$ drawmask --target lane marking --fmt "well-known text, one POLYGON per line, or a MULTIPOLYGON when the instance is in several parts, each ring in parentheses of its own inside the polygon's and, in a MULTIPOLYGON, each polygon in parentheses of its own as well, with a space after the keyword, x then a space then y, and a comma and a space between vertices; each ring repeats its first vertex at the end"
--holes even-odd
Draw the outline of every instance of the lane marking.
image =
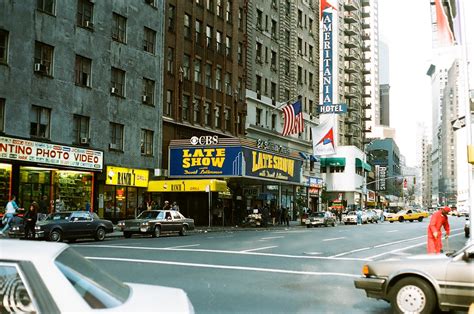
POLYGON ((330 238, 321 240, 324 242, 327 241, 332 241, 341 239, 345 239, 347 237, 340 237, 336 238, 330 238))
POLYGON ((276 236, 272 237, 269 237, 261 238, 261 240, 268 240, 275 239, 284 238, 284 236, 276 236))
POLYGON ((180 248, 191 247, 200 246, 200 244, 193 244, 189 245, 185 245, 179 246, 168 247, 167 249, 175 249, 180 248))
POLYGON ((323 253, 321 252, 303 252, 303 254, 312 255, 319 255, 323 253))
POLYGON ((391 230, 389 231, 386 232, 388 233, 398 232, 400 230, 391 230))
POLYGON ((87 257, 85 258, 93 260, 112 261, 138 263, 158 264, 167 265, 171 265, 193 267, 207 268, 222 269, 234 270, 253 271, 259 272, 280 273, 285 274, 320 276, 335 276, 351 278, 360 278, 360 274, 337 273, 335 272, 320 272, 300 271, 296 271, 281 269, 260 268, 254 267, 232 266, 209 264, 192 263, 176 262, 165 261, 149 260, 118 258, 96 257, 87 257))
POLYGON ((358 261, 369 261, 365 258, 347 257, 338 258, 332 257, 299 255, 279 254, 271 253, 251 252, 220 250, 201 249, 179 248, 176 249, 164 248, 136 247, 130 246, 97 245, 71 245, 74 246, 87 247, 102 248, 125 249, 143 250, 156 251, 167 251, 188 252, 215 253, 241 255, 266 256, 271 257, 289 258, 298 259, 307 259, 330 260, 358 261))
POLYGON ((367 247, 365 248, 357 249, 346 252, 345 252, 331 256, 331 257, 335 257, 334 258, 349 254, 357 252, 371 249, 371 247, 367 247))
POLYGON ((258 248, 246 250, 239 251, 242 252, 251 252, 260 250, 264 250, 266 249, 278 247, 279 246, 270 246, 266 247, 258 248))

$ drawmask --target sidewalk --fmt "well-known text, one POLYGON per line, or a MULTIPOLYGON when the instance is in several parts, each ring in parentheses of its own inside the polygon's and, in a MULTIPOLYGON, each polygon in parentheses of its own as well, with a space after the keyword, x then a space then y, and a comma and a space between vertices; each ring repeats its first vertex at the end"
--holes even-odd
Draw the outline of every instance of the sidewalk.
MULTIPOLYGON (((228 232, 247 231, 251 231, 274 230, 282 230, 294 228, 298 228, 307 227, 305 225, 301 225, 301 223, 298 219, 297 221, 289 221, 289 228, 285 225, 270 225, 266 227, 251 227, 229 226, 210 226, 212 227, 204 226, 196 226, 194 230, 189 230, 188 234, 198 233, 219 232, 228 232)), ((114 232, 106 235, 107 238, 114 237, 112 238, 119 237, 123 237, 123 232, 114 224, 114 232)))

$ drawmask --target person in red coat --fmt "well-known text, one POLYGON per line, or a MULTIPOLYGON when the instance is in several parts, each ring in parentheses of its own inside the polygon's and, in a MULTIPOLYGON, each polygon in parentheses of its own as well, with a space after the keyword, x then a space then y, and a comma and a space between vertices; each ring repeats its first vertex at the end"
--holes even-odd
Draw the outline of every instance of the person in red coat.
POLYGON ((450 234, 450 227, 447 216, 451 209, 450 207, 446 206, 440 209, 431 216, 430 222, 428 228, 427 253, 440 253, 442 248, 442 233, 441 228, 444 227, 445 231, 445 238, 447 239, 450 234))

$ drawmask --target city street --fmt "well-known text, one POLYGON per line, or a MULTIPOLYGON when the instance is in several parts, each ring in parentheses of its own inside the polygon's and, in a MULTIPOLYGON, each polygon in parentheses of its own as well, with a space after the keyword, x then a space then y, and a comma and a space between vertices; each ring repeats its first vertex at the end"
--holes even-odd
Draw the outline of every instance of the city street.
MULTIPOLYGON (((388 303, 367 298, 364 292, 354 288, 353 279, 361 275, 361 267, 366 261, 398 257, 426 252, 426 230, 429 219, 422 222, 388 223, 361 225, 340 225, 333 227, 308 229, 303 226, 262 230, 251 229, 242 231, 191 233, 187 236, 166 236, 154 239, 149 237, 109 238, 101 243, 85 241, 72 245, 81 253, 103 268, 127 282, 154 284, 182 288, 188 293, 197 313, 359 313, 387 313, 391 307, 388 303)), ((453 250, 461 248, 466 240, 463 231, 464 218, 449 217, 452 230, 448 249, 453 250)))

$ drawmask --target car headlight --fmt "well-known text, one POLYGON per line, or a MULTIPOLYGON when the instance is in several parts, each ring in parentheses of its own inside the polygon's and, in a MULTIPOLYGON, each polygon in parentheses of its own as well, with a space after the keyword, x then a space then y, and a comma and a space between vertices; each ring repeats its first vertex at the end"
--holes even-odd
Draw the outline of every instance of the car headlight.
POLYGON ((146 226, 148 226, 148 222, 142 222, 141 225, 145 227, 146 226))
POLYGON ((19 227, 18 226, 14 226, 13 228, 12 226, 12 231, 19 231, 19 227))
POLYGON ((35 226, 35 231, 40 231, 41 230, 41 226, 37 226, 39 225, 35 226))
POLYGON ((117 225, 119 226, 117 227, 124 227, 125 226, 125 222, 123 221, 119 221, 117 225))

